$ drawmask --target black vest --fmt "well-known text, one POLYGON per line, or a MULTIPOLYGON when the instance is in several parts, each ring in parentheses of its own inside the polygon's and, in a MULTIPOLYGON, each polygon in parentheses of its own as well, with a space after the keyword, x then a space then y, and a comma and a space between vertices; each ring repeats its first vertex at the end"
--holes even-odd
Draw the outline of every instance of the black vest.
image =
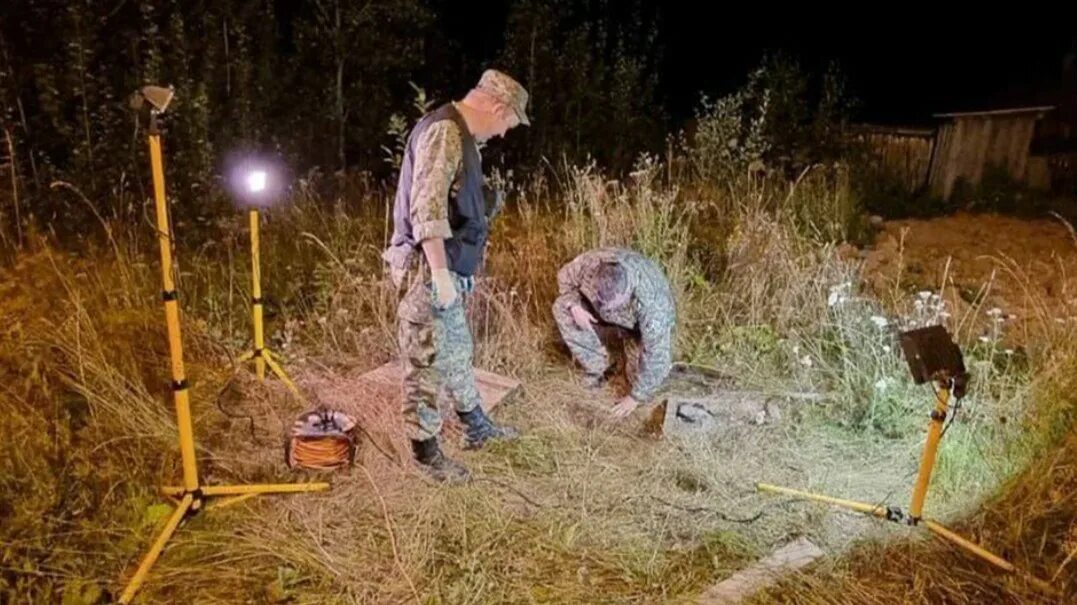
POLYGON ((394 206, 394 230, 390 247, 407 246, 416 247, 419 243, 414 240, 410 219, 411 189, 414 165, 415 146, 422 135, 433 124, 442 120, 453 120, 461 131, 463 152, 461 185, 457 193, 448 200, 448 219, 453 237, 445 241, 445 245, 449 270, 463 276, 472 276, 481 262, 489 230, 484 195, 484 181, 481 162, 476 143, 459 111, 449 102, 420 119, 410 134, 404 153, 394 206))

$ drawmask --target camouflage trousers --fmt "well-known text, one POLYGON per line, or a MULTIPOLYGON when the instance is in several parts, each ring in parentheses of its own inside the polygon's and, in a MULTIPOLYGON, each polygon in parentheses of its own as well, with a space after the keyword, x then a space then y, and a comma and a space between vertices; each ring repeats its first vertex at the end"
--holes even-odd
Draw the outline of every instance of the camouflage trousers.
POLYGON ((611 354, 609 345, 614 345, 614 351, 621 354, 618 361, 622 362, 626 375, 632 378, 638 371, 640 351, 638 331, 626 329, 620 326, 601 322, 592 325, 591 329, 582 329, 576 323, 569 310, 561 305, 554 305, 553 314, 556 324, 564 342, 577 362, 588 376, 602 377, 611 366, 611 354))
POLYGON ((477 388, 473 367, 473 342, 466 316, 465 290, 471 288, 467 280, 453 274, 458 293, 457 299, 449 308, 441 309, 436 307, 430 282, 425 277, 414 280, 398 306, 398 342, 403 373, 403 399, 402 410, 409 438, 416 440, 424 440, 439 435, 443 423, 438 405, 440 395, 444 395, 458 412, 468 412, 480 405, 481 399, 477 388))

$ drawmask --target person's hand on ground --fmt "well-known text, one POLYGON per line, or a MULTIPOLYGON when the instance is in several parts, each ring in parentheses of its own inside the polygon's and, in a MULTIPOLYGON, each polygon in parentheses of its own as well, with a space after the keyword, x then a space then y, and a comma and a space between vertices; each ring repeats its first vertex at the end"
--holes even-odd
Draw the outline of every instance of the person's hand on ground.
POLYGON ((641 404, 630 395, 623 398, 613 407, 611 412, 614 417, 618 419, 624 418, 631 414, 641 404))
POLYGON ((593 330, 593 324, 597 321, 594 316, 580 305, 573 305, 570 310, 573 319, 577 326, 582 330, 593 330))

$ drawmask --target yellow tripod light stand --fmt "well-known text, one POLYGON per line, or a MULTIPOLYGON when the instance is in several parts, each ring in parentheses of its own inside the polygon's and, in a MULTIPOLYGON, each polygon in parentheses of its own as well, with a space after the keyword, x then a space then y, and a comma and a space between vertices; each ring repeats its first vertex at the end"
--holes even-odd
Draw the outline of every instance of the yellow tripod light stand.
POLYGON ((172 89, 148 85, 136 92, 131 99, 131 107, 137 111, 141 122, 147 130, 153 180, 157 228, 161 259, 164 305, 171 363, 172 388, 175 407, 183 474, 183 485, 178 487, 162 487, 162 493, 179 502, 159 535, 142 559, 119 599, 119 603, 130 603, 145 581, 150 570, 161 554, 170 539, 184 520, 201 510, 233 504, 260 494, 307 492, 326 490, 330 486, 326 483, 208 486, 199 481, 187 380, 184 366, 177 292, 173 276, 172 259, 172 237, 166 201, 160 130, 158 120, 174 97, 172 89), (208 499, 222 496, 222 500, 207 505, 208 499))
MULTIPOLYGON (((265 345, 263 315, 263 304, 261 286, 260 251, 260 212, 257 204, 248 208, 252 270, 251 310, 253 333, 253 349, 239 357, 240 363, 254 360, 256 373, 259 380, 264 380, 266 367, 270 369, 299 400, 303 399, 297 387, 275 358, 275 354, 265 345)), ((271 176, 263 168, 250 171, 243 180, 242 186, 246 187, 248 196, 258 196, 269 190, 271 176)), ((252 198, 244 196, 246 200, 252 198)))
POLYGON ((968 378, 959 349, 941 325, 901 333, 901 344, 916 383, 921 384, 932 382, 937 386, 935 403, 911 498, 910 508, 907 514, 898 507, 865 503, 763 483, 757 483, 757 490, 826 503, 842 507, 890 521, 924 528, 1004 572, 1023 577, 1038 589, 1049 594, 1057 594, 1056 590, 1047 582, 1019 569, 1010 562, 952 531, 936 521, 922 517, 923 508, 948 414, 952 397, 959 400, 964 395, 968 378))

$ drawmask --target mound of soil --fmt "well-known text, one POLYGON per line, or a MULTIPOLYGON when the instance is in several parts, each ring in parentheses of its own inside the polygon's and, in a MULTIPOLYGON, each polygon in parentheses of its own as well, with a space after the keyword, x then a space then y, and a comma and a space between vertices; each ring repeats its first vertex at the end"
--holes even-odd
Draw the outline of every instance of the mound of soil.
POLYGON ((1032 319, 1058 322, 1077 321, 1077 234, 1069 224, 1059 220, 1028 220, 992 214, 963 214, 924 220, 886 221, 864 260, 864 274, 867 285, 878 294, 895 291, 915 292, 920 290, 943 291, 954 312, 954 318, 960 320, 971 304, 979 304, 984 311, 997 307, 1018 326, 1025 328, 1032 319))

